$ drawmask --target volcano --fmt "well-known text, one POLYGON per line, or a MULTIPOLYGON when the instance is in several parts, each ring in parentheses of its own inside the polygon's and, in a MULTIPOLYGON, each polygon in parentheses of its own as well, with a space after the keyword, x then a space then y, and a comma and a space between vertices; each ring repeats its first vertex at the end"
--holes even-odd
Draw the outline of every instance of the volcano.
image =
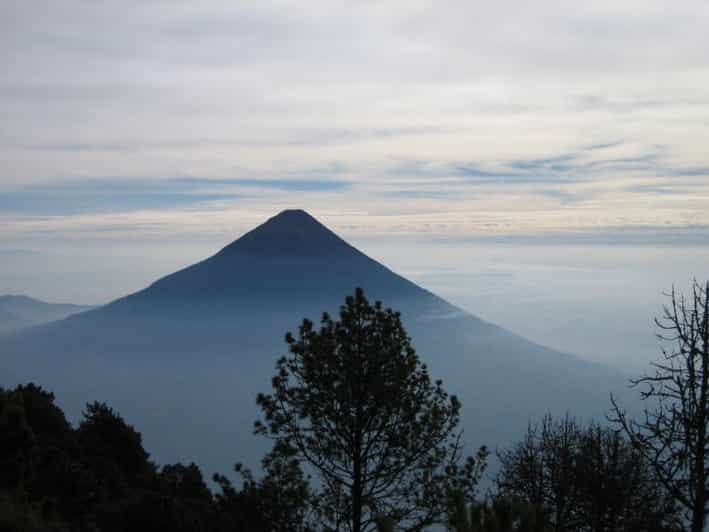
POLYGON ((108 306, 101 313, 110 314, 122 309, 129 312, 153 309, 155 305, 166 305, 172 311, 193 309, 196 305, 203 311, 209 312, 247 305, 262 307, 264 303, 273 310, 283 309, 298 301, 297 305, 324 305, 328 307, 341 300, 357 286, 364 287, 367 292, 379 298, 396 300, 422 297, 442 303, 442 301, 358 251, 304 211, 300 210, 286 210, 249 232, 208 259, 159 280, 144 290, 108 306))
POLYGON ((0 385, 10 386, 31 380, 55 391, 60 404, 76 420, 87 400, 101 400, 116 408, 142 432, 147 446, 159 463, 197 460, 208 474, 228 471, 236 460, 255 465, 268 444, 251 434, 253 421, 260 416, 254 402, 257 392, 269 392, 276 359, 287 351, 283 339, 285 332, 296 329, 304 317, 316 321, 324 310, 335 314, 345 297, 361 286, 367 297, 401 312, 403 322, 420 356, 435 379, 442 379, 447 390, 462 399, 464 437, 470 447, 485 444, 493 448, 521 438, 528 422, 549 413, 571 413, 584 420, 594 417, 601 420, 609 405, 609 393, 622 390, 626 378, 615 370, 543 347, 469 314, 395 273, 347 243, 304 211, 287 209, 205 260, 164 277, 142 290, 96 309, 0 338, 0 353, 6 369, 0 375, 0 385))

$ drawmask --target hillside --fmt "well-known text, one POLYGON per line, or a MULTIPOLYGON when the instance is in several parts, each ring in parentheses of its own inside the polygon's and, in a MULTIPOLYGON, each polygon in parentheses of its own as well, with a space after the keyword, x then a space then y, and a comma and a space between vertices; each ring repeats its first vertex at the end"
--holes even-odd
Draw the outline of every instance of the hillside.
POLYGON ((108 401, 136 423, 161 463, 198 458, 207 473, 227 469, 235 459, 255 462, 266 444, 250 434, 256 415, 255 394, 269 389, 276 357, 284 353, 283 333, 296 329, 303 317, 317 320, 322 311, 336 312, 339 304, 360 285, 368 296, 402 312, 403 320, 423 361, 427 363, 434 378, 442 378, 447 389, 462 399, 466 442, 476 445, 484 443, 494 448, 521 436, 530 418, 537 418, 548 412, 572 412, 581 418, 601 418, 608 406, 609 392, 623 389, 625 377, 612 369, 541 347, 459 309, 395 273, 355 249, 303 211, 284 211, 207 259, 156 281, 145 289, 102 307, 56 322, 13 334, 0 341, 0 351, 10 363, 0 383, 6 385, 32 380, 56 390, 70 416, 78 416, 87 397, 108 401))
POLYGON ((62 319, 71 315, 90 309, 92 307, 78 305, 49 303, 22 295, 0 295, 0 334, 14 331, 31 326, 62 319))

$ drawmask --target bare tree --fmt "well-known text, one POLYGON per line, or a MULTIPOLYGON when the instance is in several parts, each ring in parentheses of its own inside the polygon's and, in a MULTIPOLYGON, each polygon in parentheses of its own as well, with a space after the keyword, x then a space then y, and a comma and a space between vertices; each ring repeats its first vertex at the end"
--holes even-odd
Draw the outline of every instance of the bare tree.
POLYGON ((523 440, 511 448, 498 452, 498 458, 502 467, 497 477, 497 487, 500 494, 508 497, 521 496, 536 508, 543 509, 554 530, 566 530, 571 528, 574 521, 573 513, 578 503, 577 499, 576 462, 581 433, 581 429, 573 418, 566 416, 558 421, 549 414, 543 418, 540 426, 530 424, 523 440))
POLYGON ((651 463, 659 479, 675 500, 683 507, 692 532, 703 532, 709 511, 709 433, 707 425, 709 421, 709 281, 703 286, 694 280, 689 298, 674 290, 668 295, 671 303, 663 307, 663 315, 654 321, 659 329, 658 338, 669 345, 662 350, 664 361, 652 364, 656 372, 631 381, 631 385, 641 387, 641 398, 647 403, 640 421, 631 419, 612 396, 613 411, 612 420, 618 423, 634 445, 651 463))
POLYGON ((509 449, 497 452, 501 467, 496 479, 498 500, 526 503, 519 507, 536 529, 560 532, 662 532, 676 531, 677 514, 674 502, 657 480, 653 469, 641 453, 620 433, 607 426, 592 422, 586 425, 578 424, 572 417, 556 418, 546 415, 539 425, 529 425, 525 438, 509 449))

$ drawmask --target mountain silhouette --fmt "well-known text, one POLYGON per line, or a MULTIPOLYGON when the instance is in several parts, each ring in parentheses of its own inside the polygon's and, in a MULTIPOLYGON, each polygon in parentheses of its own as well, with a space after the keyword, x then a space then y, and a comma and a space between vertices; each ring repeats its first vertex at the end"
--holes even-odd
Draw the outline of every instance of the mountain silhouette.
POLYGON ((24 328, 61 319, 73 314, 79 313, 92 308, 87 306, 67 304, 49 303, 23 295, 0 295, 0 334, 14 331, 24 328))
POLYGON ((269 391, 276 358, 285 353, 284 332, 296 330, 304 317, 317 321, 323 311, 335 313, 345 297, 361 286, 368 298, 398 310, 420 356, 449 391, 461 397, 466 441, 471 444, 503 445, 521 437, 530 419, 536 419, 548 412, 563 414, 567 410, 583 419, 603 419, 610 392, 622 390, 626 378, 615 370, 540 346, 463 311, 404 278, 357 250, 302 210, 285 210, 207 259, 162 278, 142 290, 97 309, 0 338, 0 350, 9 370, 0 375, 0 386, 32 380, 55 390, 68 413, 78 416, 86 400, 105 400, 135 422, 159 462, 197 459, 209 472, 228 471, 237 459, 254 465, 267 444, 251 435, 252 424, 259 414, 255 406, 256 393, 269 391))
POLYGON ((303 305, 331 307, 340 301, 357 286, 366 287, 367 293, 385 300, 412 298, 425 294, 441 303, 437 298, 358 251, 304 211, 300 210, 285 210, 227 246, 210 258, 161 279, 140 292, 117 301, 100 312, 106 314, 122 311, 131 312, 154 309, 155 305, 167 306, 164 311, 173 314, 185 310, 190 311, 198 307, 202 312, 222 314, 224 307, 254 305, 261 308, 265 302, 272 311, 287 308, 295 303, 299 311, 303 305), (278 304, 274 306, 273 298, 279 298, 278 304))
POLYGON ((264 256, 281 257, 295 256, 299 257, 312 256, 318 257, 347 255, 358 251, 306 212, 298 209, 283 211, 229 245, 222 250, 216 257, 224 258, 241 253, 264 256))

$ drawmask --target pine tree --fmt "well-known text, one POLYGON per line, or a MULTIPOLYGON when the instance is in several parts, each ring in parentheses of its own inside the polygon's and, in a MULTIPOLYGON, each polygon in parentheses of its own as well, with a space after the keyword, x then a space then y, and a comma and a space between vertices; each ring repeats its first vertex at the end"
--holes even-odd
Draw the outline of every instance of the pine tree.
POLYGON ((445 512, 448 490, 462 487, 473 488, 480 469, 470 462, 464 467, 459 466, 460 438, 456 431, 461 406, 457 398, 446 393, 440 381, 432 382, 426 366, 421 363, 401 322, 399 313, 383 308, 380 302, 371 305, 360 288, 353 296, 347 297, 336 321, 324 313, 318 330, 310 320, 303 320, 297 338, 290 334, 285 337, 291 354, 278 360, 272 395, 260 394, 257 399, 265 418, 265 423, 257 422, 255 432, 273 437, 278 445, 294 450, 297 457, 311 466, 319 476, 322 488, 321 499, 325 519, 334 529, 361 532, 375 529, 377 521, 387 520, 399 530, 413 530, 440 520, 445 512))

